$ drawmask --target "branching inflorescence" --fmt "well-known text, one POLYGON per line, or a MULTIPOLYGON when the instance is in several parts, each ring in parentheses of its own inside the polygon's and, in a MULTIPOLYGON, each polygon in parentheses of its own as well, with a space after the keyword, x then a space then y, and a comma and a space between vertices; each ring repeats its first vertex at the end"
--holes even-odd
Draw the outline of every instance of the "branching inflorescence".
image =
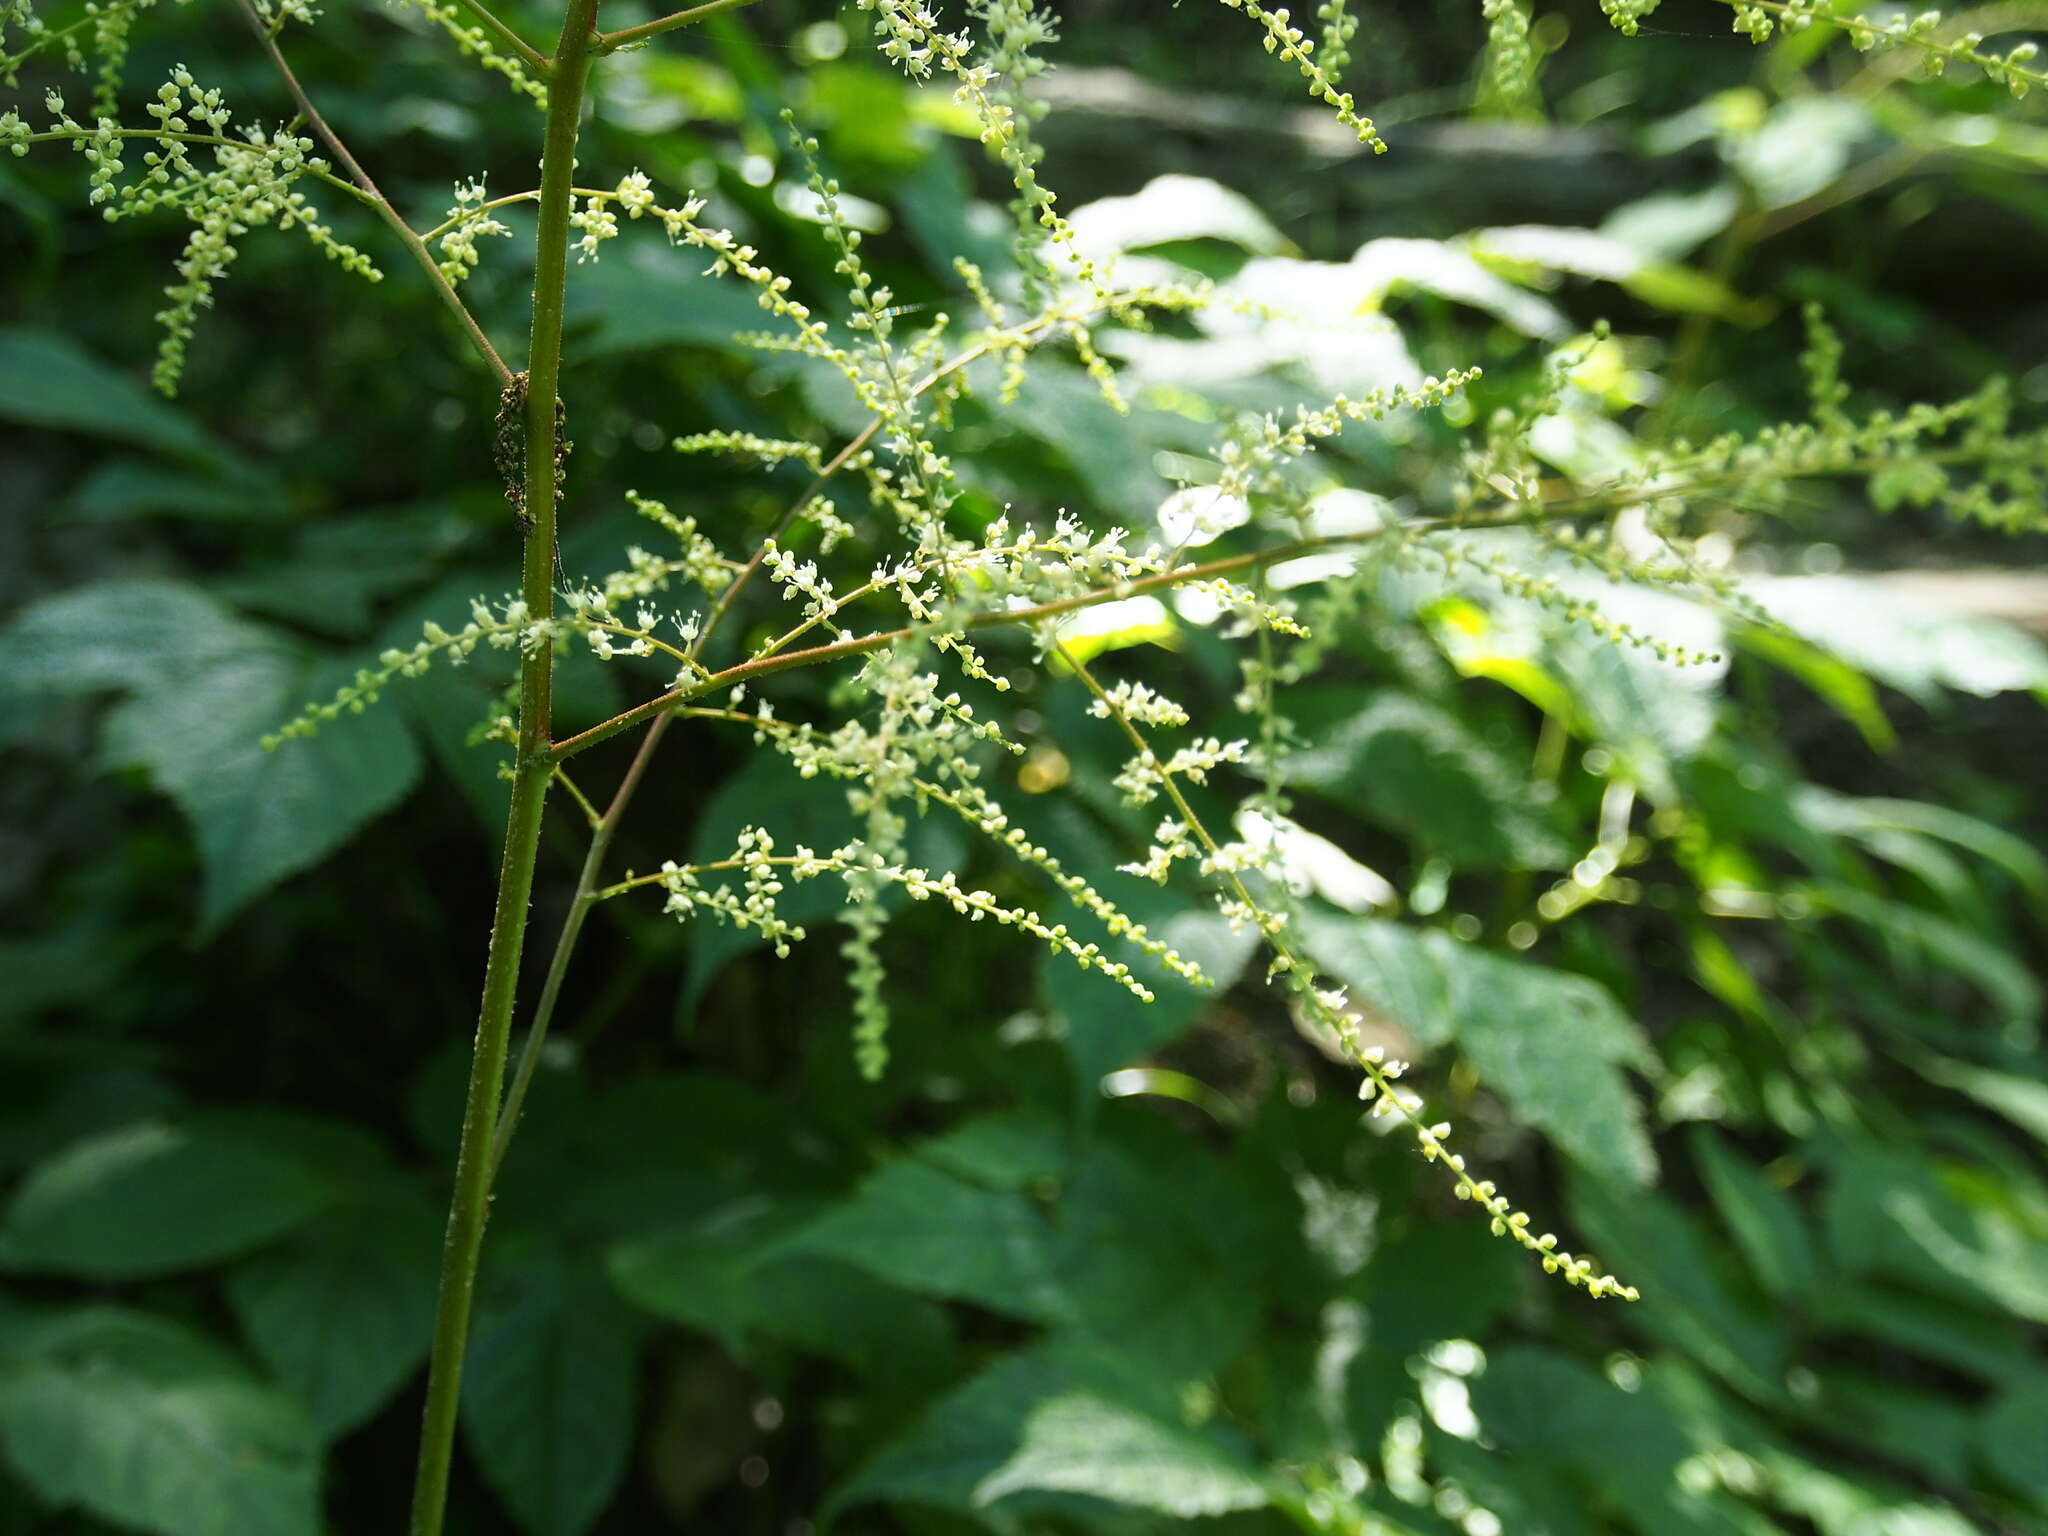
MULTIPOLYGON (((769 533, 738 541, 635 493, 631 502, 674 546, 557 593, 531 555, 526 587, 381 658, 272 736, 274 747, 368 706, 395 682, 497 650, 521 662, 523 717, 507 772, 530 791, 524 825, 537 838, 540 797, 588 747, 643 727, 642 746, 609 809, 575 792, 594 837, 489 1162, 502 1152, 584 914, 596 902, 654 889, 672 916, 748 928, 783 954, 806 933, 779 903, 789 889, 824 878, 840 883, 860 1067, 878 1075, 888 1059, 882 936, 898 895, 1016 929, 1143 999, 1152 993, 1137 957, 1200 985, 1201 970, 1020 828, 990 786, 989 764, 1019 749, 992 708, 1023 666, 1079 683, 1133 750, 1114 784, 1131 804, 1159 806, 1158 833, 1123 871, 1163 885, 1186 873, 1209 887, 1222 916, 1266 942, 1275 980, 1343 1046, 1375 1115, 1397 1117, 1502 1234, 1594 1297, 1637 1292, 1568 1252, 1469 1168, 1385 1053, 1362 1042, 1347 997, 1321 977, 1293 937, 1273 837, 1219 841, 1197 813, 1184 786, 1236 787, 1269 830, 1285 810, 1277 763, 1289 736, 1279 694, 1365 599, 1364 556, 1466 571, 1677 666, 1705 659, 1606 615, 1558 565, 1740 604, 1740 590, 1696 557, 1691 536, 1703 509, 1775 510, 1813 481, 1859 481, 1879 507, 1913 503, 2005 529, 2040 524, 2048 433, 2013 431, 2008 393, 1995 383, 1948 405, 1856 413, 1840 375, 1840 347, 1816 314, 1810 321, 1808 418, 1711 442, 1644 445, 1596 475, 1562 476, 1537 450, 1540 427, 1569 406, 1575 371, 1605 334, 1559 351, 1542 390, 1484 422, 1420 505, 1333 531, 1315 522, 1317 499, 1343 482, 1324 451, 1346 435, 1462 403, 1478 369, 1319 396, 1291 409, 1221 410, 1201 495, 1238 542, 1211 556, 1074 515, 966 517, 952 442, 955 408, 976 389, 1002 408, 1039 352, 1064 347, 1114 411, 1130 403, 1106 335, 1218 303, 1215 288, 1141 266, 1133 279, 1084 243, 1042 178, 1030 88, 1057 23, 1035 0, 972 0, 957 30, 919 0, 866 0, 880 53, 911 79, 946 84, 1013 189, 1014 271, 994 274, 961 260, 961 295, 978 324, 933 311, 913 332, 873 269, 819 144, 789 119, 793 158, 839 292, 808 297, 749 240, 708 220, 704 196, 664 198, 641 170, 574 184, 577 93, 593 60, 694 20, 720 4, 605 36, 586 0, 549 59, 476 4, 410 0, 467 53, 552 110, 544 186, 491 197, 481 177, 458 182, 446 220, 415 232, 305 105, 345 176, 297 129, 236 126, 220 96, 178 67, 145 109, 154 126, 122 127, 116 100, 130 25, 150 0, 108 0, 84 23, 46 28, 21 0, 3 0, 4 78, 42 52, 97 71, 92 120, 78 121, 52 92, 42 127, 12 108, 0 116, 0 140, 20 155, 42 142, 69 142, 90 163, 89 200, 114 218, 174 209, 193 226, 168 294, 157 383, 175 387, 194 325, 251 228, 295 228, 342 266, 375 280, 379 269, 314 214, 301 182, 339 189, 389 223, 509 392, 508 438, 546 449, 549 404, 529 401, 457 294, 514 208, 537 206, 547 255, 534 305, 559 350, 561 275, 641 224, 700 256, 707 276, 747 284, 768 322, 752 345, 843 382, 868 422, 839 448, 718 426, 677 436, 675 449, 803 470, 811 482, 769 533), (598 867, 661 733, 677 720, 737 724, 851 809, 859 834, 824 851, 749 825, 725 856, 603 882, 598 867), (1063 628, 1091 607, 1163 596, 1200 608, 1247 648, 1239 705, 1255 726, 1241 738, 1205 733, 1185 707, 1136 678, 1103 685, 1063 628), (1073 924, 911 858, 910 815, 938 808, 1041 879, 1073 908, 1073 924), (638 670, 643 701, 577 736, 555 741, 545 707, 553 657, 572 645, 638 670), (759 574, 778 596, 781 629, 717 668, 706 649, 759 574), (835 719, 784 719, 763 685, 783 670, 844 665, 835 719), (1334 561, 1306 602, 1268 590, 1266 570, 1312 557, 1334 561), (1029 643, 996 651, 987 637, 1006 631, 1029 643)), ((1869 21, 1833 0, 1733 0, 1738 28, 1755 38, 1825 23, 1861 47, 1916 49, 1930 70, 1966 63, 2020 93, 2042 80, 2026 43, 2000 55, 1940 19, 1869 21)), ((1223 0, 1363 145, 1388 147, 1341 82, 1359 25, 1346 0, 1326 0, 1311 31, 1255 0, 1223 0)), ((1493 90, 1511 108, 1532 100, 1535 59, 1526 5, 1490 0, 1493 90)), ((299 0, 273 0, 248 12, 297 102, 307 101, 276 48, 283 25, 312 19, 299 0)), ((1615 26, 1632 33, 1654 0, 1602 0, 1615 26)), ((516 940, 507 960, 494 946, 493 975, 517 975, 516 940)))

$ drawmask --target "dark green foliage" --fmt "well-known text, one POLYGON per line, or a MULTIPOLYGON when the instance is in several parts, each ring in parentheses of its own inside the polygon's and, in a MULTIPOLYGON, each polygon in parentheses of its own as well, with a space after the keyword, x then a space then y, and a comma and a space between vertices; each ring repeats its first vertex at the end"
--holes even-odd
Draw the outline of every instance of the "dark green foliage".
MULTIPOLYGON (((1074 678, 990 630, 987 654, 1023 679, 1003 719, 1022 752, 976 759, 1020 827, 1212 978, 1202 990, 1137 957, 1151 1005, 1000 928, 890 897, 891 1068, 874 1084, 853 1068, 837 882, 795 885, 782 908, 812 936, 783 961, 755 934, 612 899, 593 914, 495 1199, 465 1388, 454 1528, 465 1533, 1004 1536, 1303 1530, 1424 1536, 2026 1536, 2048 1530, 2048 1084, 2040 1056, 2046 650, 2019 630, 1941 610, 1871 578, 1888 566, 2038 564, 2039 543, 1921 458, 1887 473, 1746 486, 1705 508, 1699 529, 1749 552, 1726 593, 1609 579, 1525 537, 1296 576, 1318 671, 1278 694, 1294 937, 1448 1120, 1471 1166, 1644 1296, 1597 1306, 1555 1284, 1354 1098, 1359 1074, 1179 867, 1165 890, 1128 875, 1160 820, 1111 788, 1126 747, 1074 678), (1611 621, 1721 663, 1677 667, 1497 578, 1492 559, 1554 575, 1611 621)), ((512 583, 518 541, 487 451, 496 393, 397 259, 376 291, 254 237, 193 342, 180 404, 140 381, 168 252, 159 231, 80 212, 69 155, 0 162, 0 1303, 0 1533, 377 1536, 399 1529, 504 798, 495 748, 470 748, 513 672, 488 648, 274 754, 257 742, 376 653, 512 583)), ((1298 81, 1224 8, 1071 9, 1044 168, 1089 238, 1313 312, 1235 353, 1212 315, 1104 332, 1135 409, 1115 417, 1071 356, 1045 356, 1007 405, 990 359, 953 415, 961 528, 1076 509, 1148 530, 1174 486, 1218 484, 1230 409, 1279 410, 1371 376, 1391 347, 1423 371, 1486 365, 1453 415, 1345 428, 1325 457, 1376 506, 1442 512, 1492 413, 1541 396, 1560 352, 1584 351, 1569 398, 1534 440, 1542 477, 1802 415, 1799 303, 1826 301, 1854 417, 2012 374, 2022 417, 2043 397, 2039 99, 1967 74, 1907 83, 1813 28, 1756 53, 1676 8, 1612 39, 1589 9, 1379 15, 1333 4, 1295 21, 1349 48, 1344 89, 1401 97, 1375 164, 1295 117, 1298 81)), ((863 13, 768 5, 607 63, 585 160, 698 190, 821 310, 845 307, 776 111, 788 103, 878 224, 862 250, 913 328, 973 306, 950 257, 1005 270, 1008 185, 945 105, 870 59, 863 13)), ((635 486, 738 547, 766 532, 809 477, 667 447, 707 425, 836 447, 868 419, 816 360, 734 344, 765 319, 752 298, 631 224, 570 282, 571 576, 610 569, 647 527, 618 509, 635 486)), ((457 174, 531 179, 531 105, 401 18, 337 8, 292 50, 396 202, 431 223, 457 174)), ((690 721, 624 827, 607 877, 726 855, 747 826, 828 851, 859 819, 732 723, 690 721)), ((1220 736, 1258 735, 1233 650, 1175 607, 1076 640, 1102 674, 1161 686, 1220 736)), ((932 803, 906 835, 916 862, 1052 915, 1058 892, 932 803)), ((557 687, 564 736, 666 685, 674 667, 565 659, 557 687)), ((286 100, 226 26, 192 62, 275 122, 286 100)), ((560 918, 579 851, 569 801, 551 808, 534 934, 560 918)), ((487 259, 464 291, 501 342, 524 327, 519 260, 487 259)), ((834 675, 797 670, 760 689, 787 720, 838 718, 834 675)), ((727 662, 794 622, 794 606, 757 590, 719 643, 727 662)), ((1254 777, 1224 770, 1194 798, 1219 831, 1254 777)), ((1283 474, 1253 497, 1260 518, 1324 488, 1283 474)), ((371 250, 375 223, 329 196, 342 237, 371 250)), ((173 63, 138 26, 134 79, 173 63)), ((578 760, 616 782, 623 741, 578 760)), ((1234 527, 1194 557, 1253 547, 1234 527)))

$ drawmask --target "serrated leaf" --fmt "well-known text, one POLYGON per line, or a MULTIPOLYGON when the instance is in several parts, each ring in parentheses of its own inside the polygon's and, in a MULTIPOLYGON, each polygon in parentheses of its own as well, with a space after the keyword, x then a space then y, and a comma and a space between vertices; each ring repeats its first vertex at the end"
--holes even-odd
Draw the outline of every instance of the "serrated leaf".
POLYGON ((0 330, 0 419, 133 442, 183 457, 216 460, 222 457, 221 449, 180 411, 152 395, 138 382, 87 354, 68 338, 52 332, 18 328, 0 330))
POLYGON ((2048 1504, 2048 1419, 2048 1380, 2037 1375, 2032 1382, 2006 1395, 1992 1407, 1979 1425, 1979 1443, 1986 1459, 2000 1476, 2038 1503, 2048 1504))
POLYGON ((1796 1205, 1782 1190, 1767 1181, 1759 1171, 1730 1151, 1715 1133, 1701 1126, 1693 1133, 1692 1148, 1714 1203, 1764 1288, 1779 1298, 1794 1302, 1817 1292, 1818 1269, 1812 1245, 1796 1205))
POLYGON ((1060 1349, 1041 1349, 1011 1356, 940 1400, 833 1495, 827 1511, 874 1499, 900 1500, 969 1512, 1072 1507, 1048 1501, 1074 1495, 1189 1517, 1263 1506, 1269 1497, 1265 1482, 1244 1453, 1213 1434, 1188 1429, 1175 1411, 1176 1383, 1168 1376, 1134 1376, 1105 1357, 1060 1349))
POLYGON ((1355 1004, 1389 1014, 1424 1049, 1455 1042, 1484 1082, 1506 1100, 1520 1120, 1538 1129, 1582 1166, 1641 1185, 1653 1179, 1657 1162, 1642 1123, 1641 1107, 1620 1069, 1646 1060, 1648 1047, 1640 1031, 1600 985, 1582 976, 1487 952, 1437 931, 1426 931, 1383 920, 1307 913, 1301 918, 1301 940, 1321 968, 1350 987, 1355 1004))
POLYGON ((348 669, 319 666, 286 651, 246 655, 187 677, 181 685, 130 699, 110 713, 103 728, 103 757, 111 763, 146 767, 154 783, 176 801, 194 828, 205 872, 199 918, 202 934, 210 934, 261 893, 340 847, 356 830, 401 799, 417 779, 420 759, 409 735, 395 715, 374 710, 326 726, 310 740, 289 741, 266 753, 261 739, 311 699, 332 691, 348 669))
POLYGON ((244 1331, 279 1380, 303 1403, 316 1430, 326 1439, 348 1432, 376 1412, 425 1358, 430 1340, 440 1248, 440 1225, 430 1205, 415 1191, 392 1180, 335 1206, 286 1243, 250 1258, 228 1275, 227 1293, 244 1331))
POLYGON ((1962 1177, 1960 1171, 1861 1142, 1842 1149, 1823 1206, 1829 1246, 1840 1265, 1852 1272, 1888 1275, 1973 1304, 1985 1303, 2039 1323, 2048 1323, 2048 1242, 2031 1230, 2028 1216, 2009 1209, 1995 1182, 1962 1177))
POLYGON ((507 1281, 505 1294, 483 1309, 470 1346, 464 1379, 461 1419, 465 1440, 490 1486, 528 1536, 581 1536, 608 1504, 624 1472, 630 1447, 636 1380, 636 1328, 599 1276, 553 1254, 535 1254, 507 1281))
POLYGON ((2048 686, 2048 648, 2017 629, 1994 622, 1952 614, 1911 600, 1877 583, 1846 577, 1757 578, 1744 587, 1765 613, 1798 636, 1925 704, 1933 704, 1946 688, 1986 696, 2013 690, 2033 690, 2048 686))
POLYGON ((752 1335, 761 1335, 842 1360, 874 1378, 941 1381, 953 1358, 951 1333, 939 1309, 843 1261, 788 1250, 783 1241, 815 1208, 745 1197, 686 1226, 619 1244, 606 1257, 611 1278, 624 1297, 653 1314, 712 1333, 737 1357, 744 1358, 752 1335))
POLYGON ((97 1307, 64 1312, 13 1331, 0 1352, 0 1435, 10 1464, 42 1499, 59 1508, 77 1506, 116 1523, 170 1536, 317 1536, 318 1450, 310 1427, 291 1399, 257 1382, 234 1358, 176 1324, 140 1313, 97 1307))
POLYGON ((1354 689, 1331 689, 1290 697, 1288 707, 1314 744, 1289 754, 1283 765, 1284 781, 1363 812, 1409 837, 1425 852, 1471 868, 1555 868, 1568 859, 1568 849, 1555 827, 1551 792, 1446 710, 1418 698, 1390 693, 1358 710, 1354 689))
POLYGON ((1622 1189, 1593 1179, 1579 1178, 1571 1186, 1571 1211, 1604 1264, 1658 1301, 1654 1311, 1631 1309, 1630 1320, 1683 1350, 1724 1379, 1762 1397, 1775 1395, 1782 1376, 1784 1342, 1776 1318, 1760 1312, 1722 1282, 1715 1248, 1688 1214, 1650 1192, 1622 1189))
POLYGON ((1128 916, 1146 924, 1149 932, 1193 963, 1215 985, 1199 988, 1141 953, 1121 946, 1115 952, 1155 994, 1150 1004, 1099 974, 1082 971, 1065 955, 1047 955, 1039 970, 1046 1000, 1065 1023, 1063 1044, 1075 1070, 1077 1099, 1085 1116, 1100 1105, 1099 1085, 1107 1073, 1133 1063, 1190 1027, 1241 973, 1257 941, 1249 930, 1235 932, 1215 911, 1168 895, 1149 885, 1112 872, 1095 880, 1128 916))
POLYGON ((0 687, 19 694, 70 694, 116 689, 129 694, 102 723, 101 758, 108 766, 141 767, 177 802, 194 829, 204 868, 200 931, 210 934, 245 904, 282 879, 320 860, 404 794, 417 777, 420 760, 409 736, 395 717, 377 711, 331 724, 313 738, 264 752, 260 741, 314 698, 330 693, 348 669, 323 665, 279 634, 239 619, 213 600, 187 587, 161 582, 120 582, 88 587, 30 607, 0 637, 0 687))
POLYGON ((338 1196, 338 1185, 327 1171, 309 1163, 260 1119, 215 1114, 185 1121, 137 1123, 75 1144, 31 1169, 0 1220, 0 1261, 12 1267, 108 1280, 135 1278, 200 1267, 249 1251, 304 1224, 338 1196))
POLYGON ((1088 1393, 1062 1394, 1034 1406, 1023 1422, 1019 1445, 1006 1461, 976 1484, 974 1502, 983 1505, 1024 1489, 1084 1494, 1127 1506, 1156 1510, 1186 1520, 1264 1506, 1269 1500, 1268 1488, 1249 1459, 1214 1440, 1088 1393))
POLYGON ((1032 1203, 1021 1194, 974 1185, 921 1160, 899 1157, 866 1180, 848 1203, 832 1210, 793 1241, 793 1248, 843 1259, 891 1282, 920 1292, 971 1301, 1011 1315, 1041 1321, 1055 1321, 1072 1316, 1072 1300, 1058 1279, 1052 1231, 1032 1203))

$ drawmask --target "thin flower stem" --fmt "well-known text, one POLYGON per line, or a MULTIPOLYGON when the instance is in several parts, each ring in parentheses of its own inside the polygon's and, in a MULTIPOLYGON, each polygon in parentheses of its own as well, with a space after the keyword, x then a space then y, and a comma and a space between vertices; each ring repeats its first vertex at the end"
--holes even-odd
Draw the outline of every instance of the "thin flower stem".
MULTIPOLYGON (((146 139, 155 142, 167 141, 220 148, 249 150, 249 142, 220 135, 185 132, 166 132, 155 129, 102 129, 81 127, 41 131, 29 134, 21 142, 32 144, 47 142, 91 141, 96 138, 146 139)), ((307 166, 304 173, 374 209, 380 209, 379 198, 348 179, 307 166)))
MULTIPOLYGON (((543 643, 522 657, 517 757, 506 838, 442 1263, 410 1527, 411 1536, 441 1536, 457 1428, 463 1366, 486 1221, 504 1074, 544 808, 555 765, 550 750, 554 648, 543 643)), ((521 596, 535 621, 552 618, 559 475, 557 409, 574 164, 598 0, 568 0, 550 93, 543 157, 527 379, 523 483, 528 520, 521 596)))
POLYGON ((615 833, 674 714, 656 717, 643 737, 633 759, 602 816, 598 818, 562 926, 558 932, 541 993, 501 1111, 491 1147, 490 1176, 493 1182, 519 1120, 544 1045, 570 960, 595 897, 596 880, 615 833))
MULTIPOLYGON (((552 757, 561 762, 622 731, 718 690, 782 671, 867 654, 921 632, 912 626, 803 649, 750 659, 654 698, 605 722, 555 744, 552 757)), ((965 629, 1025 625, 1106 602, 1195 581, 1224 576, 1324 550, 1366 542, 1391 530, 1369 530, 1358 533, 1310 539, 1172 570, 1024 608, 977 613, 964 621, 965 629)), ((1531 520, 1526 513, 1496 520, 1452 519, 1414 520, 1397 526, 1405 534, 1455 527, 1476 529, 1520 525, 1531 520)))
POLYGON ((692 25, 754 2, 754 0, 708 0, 703 3, 642 24, 602 35, 593 47, 598 54, 608 54, 649 40, 656 36, 692 25))
POLYGON ((554 780, 561 785, 584 813, 587 822, 594 831, 601 819, 593 804, 573 779, 564 769, 557 765, 554 774, 554 780))
POLYGON ((335 157, 428 276, 429 281, 502 386, 510 383, 513 375, 468 307, 464 304, 419 235, 405 221, 315 107, 250 0, 234 0, 291 95, 306 123, 333 153, 335 157))
POLYGON ((455 0, 459 5, 521 57, 530 68, 544 81, 552 77, 553 61, 526 41, 505 22, 477 0, 455 0))

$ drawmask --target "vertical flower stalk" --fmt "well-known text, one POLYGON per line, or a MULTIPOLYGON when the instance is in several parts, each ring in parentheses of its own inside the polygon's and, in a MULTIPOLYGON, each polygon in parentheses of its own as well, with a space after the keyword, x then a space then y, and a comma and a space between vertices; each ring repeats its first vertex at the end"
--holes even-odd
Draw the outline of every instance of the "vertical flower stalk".
POLYGON ((524 422, 525 540, 522 597, 536 640, 523 646, 517 756, 483 993, 442 1263, 410 1530, 412 1536, 440 1536, 454 1449, 463 1362, 488 1208, 492 1156, 541 822, 553 769, 551 754, 553 649, 547 626, 553 615, 559 455, 557 406, 575 152, 599 0, 570 0, 552 68, 540 193, 524 422))

